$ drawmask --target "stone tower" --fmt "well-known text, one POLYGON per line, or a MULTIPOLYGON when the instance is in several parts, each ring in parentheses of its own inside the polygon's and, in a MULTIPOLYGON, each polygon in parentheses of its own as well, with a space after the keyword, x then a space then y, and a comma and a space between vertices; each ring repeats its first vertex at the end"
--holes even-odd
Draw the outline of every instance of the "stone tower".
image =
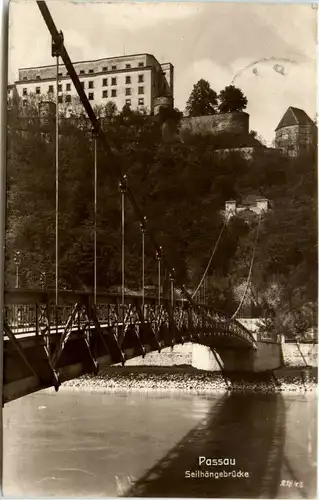
POLYGON ((310 118, 305 111, 294 107, 289 107, 283 116, 274 132, 276 133, 275 142, 276 148, 281 149, 286 154, 290 156, 297 156, 304 152, 310 152, 316 145, 316 138, 317 132, 315 124, 310 118))

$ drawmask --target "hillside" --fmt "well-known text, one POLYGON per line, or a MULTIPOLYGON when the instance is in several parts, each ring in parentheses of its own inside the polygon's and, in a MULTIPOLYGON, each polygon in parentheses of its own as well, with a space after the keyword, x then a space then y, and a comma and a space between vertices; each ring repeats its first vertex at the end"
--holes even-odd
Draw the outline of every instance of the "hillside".
MULTIPOLYGON (((175 267, 178 282, 193 288, 197 286, 223 224, 221 212, 227 199, 240 200, 251 194, 258 194, 272 201, 273 209, 262 220, 252 276, 252 293, 263 311, 271 311, 277 322, 278 311, 299 330, 312 322, 317 298, 317 233, 316 158, 310 156, 288 159, 276 152, 258 149, 252 162, 247 162, 234 153, 225 158, 217 158, 214 152, 217 146, 202 138, 163 143, 160 122, 135 116, 110 120, 104 128, 127 176, 129 185, 148 219, 149 228, 155 229, 159 240, 175 267)), ((43 135, 36 124, 28 124, 21 129, 21 120, 11 111, 8 123, 6 270, 6 286, 13 287, 15 276, 14 254, 18 250, 21 254, 21 286, 39 288, 44 281, 47 287, 54 286, 55 196, 55 146, 49 133, 43 135)), ((90 135, 82 131, 79 120, 65 120, 61 126, 60 149, 60 211, 59 216, 60 286, 69 289, 93 289, 93 151, 90 135)), ((207 296, 217 308, 233 312, 238 301, 233 291, 246 279, 251 257, 256 220, 249 225, 235 216, 227 226, 208 274, 207 296)), ((118 185, 112 174, 112 166, 102 151, 98 150, 98 286, 101 291, 121 283, 120 250, 120 195, 118 185)), ((141 232, 127 202, 125 235, 126 253, 126 285, 133 289, 141 289, 141 232)), ((146 285, 156 284, 156 262, 146 238, 146 285)), ((218 146, 227 142, 227 147, 238 147, 238 138, 219 138, 218 146)))

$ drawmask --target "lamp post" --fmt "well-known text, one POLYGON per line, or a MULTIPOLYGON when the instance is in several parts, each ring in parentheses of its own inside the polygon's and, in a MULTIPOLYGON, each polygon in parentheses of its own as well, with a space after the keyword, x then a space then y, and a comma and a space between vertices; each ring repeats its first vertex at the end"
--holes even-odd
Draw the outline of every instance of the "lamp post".
POLYGON ((173 268, 169 276, 170 284, 170 292, 171 306, 173 312, 174 306, 174 289, 175 273, 175 269, 173 268))
POLYGON ((21 263, 21 259, 20 252, 16 250, 14 258, 14 262, 16 267, 16 273, 15 288, 19 288, 19 267, 21 263))
POLYGON ((41 272, 40 277, 41 289, 44 289, 46 285, 46 274, 45 272, 41 272))
POLYGON ((156 251, 156 259, 158 263, 158 307, 160 311, 161 299, 161 267, 162 251, 162 247, 160 246, 156 251))

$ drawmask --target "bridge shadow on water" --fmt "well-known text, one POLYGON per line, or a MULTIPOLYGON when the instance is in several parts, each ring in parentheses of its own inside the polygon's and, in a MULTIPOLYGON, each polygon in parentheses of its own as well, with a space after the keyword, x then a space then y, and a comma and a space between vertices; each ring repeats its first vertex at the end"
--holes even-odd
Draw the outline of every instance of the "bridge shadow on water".
POLYGON ((213 404, 206 418, 190 432, 123 495, 133 497, 202 497, 225 498, 276 498, 280 483, 280 474, 283 457, 285 434, 285 403, 280 395, 255 396, 232 393, 221 398, 216 412, 216 404, 213 404), (198 471, 219 473, 224 470, 229 472, 234 470, 248 472, 250 477, 242 478, 225 477, 219 478, 207 477, 185 478, 186 471, 194 472, 198 471), (199 466, 199 457, 236 459, 236 466, 199 466))

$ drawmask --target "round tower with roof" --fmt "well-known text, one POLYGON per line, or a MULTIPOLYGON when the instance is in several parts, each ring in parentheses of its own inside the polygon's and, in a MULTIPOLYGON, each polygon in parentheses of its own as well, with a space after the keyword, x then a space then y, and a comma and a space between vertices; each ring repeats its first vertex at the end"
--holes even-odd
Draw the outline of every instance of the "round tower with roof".
POLYGON ((275 144, 276 148, 280 149, 285 153, 291 156, 297 156, 305 152, 309 152, 316 144, 316 127, 314 122, 310 118, 304 110, 293 107, 289 107, 283 116, 276 129, 275 144))

